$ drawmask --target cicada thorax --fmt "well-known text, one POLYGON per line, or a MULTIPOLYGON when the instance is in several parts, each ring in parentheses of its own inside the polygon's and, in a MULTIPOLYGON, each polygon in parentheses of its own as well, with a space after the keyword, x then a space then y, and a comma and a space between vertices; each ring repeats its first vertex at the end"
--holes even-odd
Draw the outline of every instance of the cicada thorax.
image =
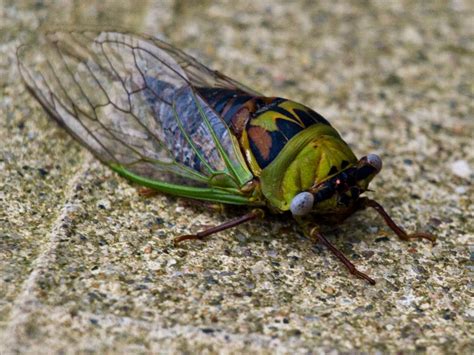
MULTIPOLYGON (((242 132, 239 140, 251 169, 255 175, 260 176, 262 171, 274 161, 281 153, 284 147, 298 134, 309 127, 317 124, 329 126, 329 123, 321 116, 312 110, 296 102, 281 98, 271 98, 264 97, 256 98, 246 104, 256 110, 252 112, 242 132)), ((233 119, 242 121, 242 117, 236 117, 233 119)))
POLYGON ((269 205, 275 209, 283 211, 288 210, 292 199, 298 193, 309 189, 355 163, 357 159, 344 141, 326 119, 306 106, 284 98, 251 96, 242 91, 216 88, 202 88, 198 91, 224 120, 238 140, 243 155, 254 176, 259 179, 262 192, 269 205))
POLYGON ((290 100, 277 97, 261 97, 251 96, 242 91, 225 89, 207 88, 200 88, 199 91, 207 101, 225 121, 239 141, 243 153, 254 175, 259 177, 262 170, 270 164, 278 155, 291 138, 308 127, 317 124, 330 125, 328 121, 316 112, 305 106, 290 100))

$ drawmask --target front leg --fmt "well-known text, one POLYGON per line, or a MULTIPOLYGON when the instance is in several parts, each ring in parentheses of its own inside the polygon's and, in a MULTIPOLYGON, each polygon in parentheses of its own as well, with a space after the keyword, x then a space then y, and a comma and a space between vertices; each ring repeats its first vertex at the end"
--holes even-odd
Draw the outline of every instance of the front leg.
POLYGON ((405 241, 412 239, 425 239, 429 240, 434 244, 436 240, 436 236, 432 234, 426 232, 422 232, 408 233, 401 227, 397 225, 387 213, 381 205, 377 202, 368 198, 360 199, 361 204, 361 208, 365 208, 370 207, 376 210, 384 219, 386 223, 395 233, 399 238, 405 241))
POLYGON ((344 265, 350 273, 361 279, 368 281, 371 285, 375 285, 377 283, 373 279, 366 274, 358 270, 354 264, 338 249, 332 244, 329 241, 319 230, 319 227, 313 227, 308 233, 310 238, 315 241, 327 247, 344 265))

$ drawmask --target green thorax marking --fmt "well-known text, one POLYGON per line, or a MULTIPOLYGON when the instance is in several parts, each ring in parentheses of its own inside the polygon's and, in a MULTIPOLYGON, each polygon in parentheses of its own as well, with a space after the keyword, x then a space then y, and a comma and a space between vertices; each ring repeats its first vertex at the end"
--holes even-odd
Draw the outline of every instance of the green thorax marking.
POLYGON ((297 134, 309 127, 317 124, 330 125, 322 116, 305 106, 296 102, 280 98, 265 98, 268 103, 254 112, 246 124, 245 135, 241 141, 246 156, 254 173, 258 176, 261 170, 268 166, 280 153, 287 143, 297 134))
POLYGON ((268 201, 270 207, 282 211, 287 211, 294 196, 301 191, 305 191, 340 171, 356 163, 357 159, 349 147, 341 138, 335 129, 326 124, 317 124, 304 129, 291 138, 271 163, 263 169, 260 175, 261 188, 264 196, 268 201))

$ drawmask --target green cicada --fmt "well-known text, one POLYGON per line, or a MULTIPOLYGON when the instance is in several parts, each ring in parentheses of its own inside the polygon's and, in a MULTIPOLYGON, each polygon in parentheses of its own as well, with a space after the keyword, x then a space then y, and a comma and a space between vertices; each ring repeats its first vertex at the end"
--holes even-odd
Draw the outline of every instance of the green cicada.
POLYGON ((369 183, 382 167, 381 159, 373 153, 359 159, 325 118, 304 105, 278 97, 266 97, 220 73, 209 69, 181 51, 154 37, 102 31, 57 31, 47 33, 34 45, 22 46, 18 49, 19 69, 28 89, 50 116, 105 164, 122 176, 147 188, 186 198, 253 207, 243 216, 202 232, 177 238, 176 243, 188 239, 202 239, 211 234, 263 216, 264 210, 287 216, 291 214, 310 238, 327 246, 353 274, 374 284, 374 280, 359 270, 321 234, 317 224, 339 222, 358 210, 372 206, 401 239, 422 238, 434 241, 436 237, 427 233, 408 234, 394 222, 376 201, 360 196, 368 189, 369 183))

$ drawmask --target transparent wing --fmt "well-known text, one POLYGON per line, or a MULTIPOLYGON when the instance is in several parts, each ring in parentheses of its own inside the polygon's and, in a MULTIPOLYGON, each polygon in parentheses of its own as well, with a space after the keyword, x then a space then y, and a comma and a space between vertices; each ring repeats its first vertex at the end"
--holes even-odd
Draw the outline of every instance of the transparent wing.
POLYGON ((142 35, 142 38, 146 38, 160 48, 168 53, 186 73, 187 77, 191 84, 197 87, 223 88, 235 90, 237 89, 254 96, 262 96, 262 94, 231 78, 223 74, 216 70, 212 70, 208 68, 189 55, 165 42, 162 41, 156 38, 142 35))
POLYGON ((245 164, 235 139, 224 122, 196 91, 196 87, 225 87, 253 92, 229 78, 204 66, 182 52, 155 38, 116 32, 74 31, 63 32, 59 31, 45 34, 36 45, 21 46, 18 50, 20 72, 28 88, 49 114, 102 161, 110 166, 150 180, 189 186, 206 186, 240 187, 253 178, 245 164))

